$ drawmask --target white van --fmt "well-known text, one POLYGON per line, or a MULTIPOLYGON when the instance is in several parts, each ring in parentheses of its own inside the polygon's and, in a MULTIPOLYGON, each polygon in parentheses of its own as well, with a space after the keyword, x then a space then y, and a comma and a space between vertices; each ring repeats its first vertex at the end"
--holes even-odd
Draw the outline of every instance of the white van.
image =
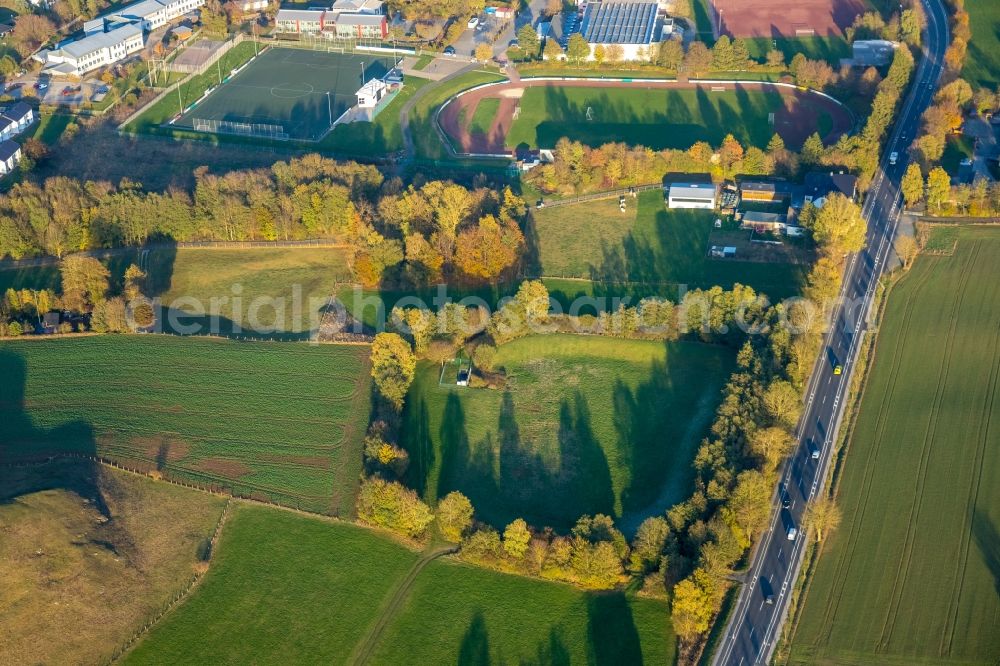
POLYGON ((467 26, 470 30, 471 29, 475 28, 479 23, 479 18, 474 16, 468 22, 467 26))
POLYGON ((794 527, 789 527, 787 533, 787 539, 790 541, 794 541, 797 536, 797 529, 794 527))

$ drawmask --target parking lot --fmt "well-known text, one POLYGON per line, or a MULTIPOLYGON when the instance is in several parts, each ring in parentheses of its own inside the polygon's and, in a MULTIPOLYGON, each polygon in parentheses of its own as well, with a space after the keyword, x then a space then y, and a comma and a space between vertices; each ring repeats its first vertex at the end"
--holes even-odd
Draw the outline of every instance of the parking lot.
POLYGON ((15 99, 31 96, 35 97, 43 104, 51 105, 78 106, 85 102, 97 102, 103 99, 102 95, 107 94, 110 86, 96 79, 86 79, 82 81, 66 78, 54 78, 46 76, 28 75, 19 78, 5 86, 3 92, 15 99))

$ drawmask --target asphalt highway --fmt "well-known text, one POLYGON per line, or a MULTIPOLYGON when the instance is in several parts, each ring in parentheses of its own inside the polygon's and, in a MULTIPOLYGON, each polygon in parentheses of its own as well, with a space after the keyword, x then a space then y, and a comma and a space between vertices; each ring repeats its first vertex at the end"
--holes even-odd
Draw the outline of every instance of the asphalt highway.
POLYGON ((755 549, 746 579, 711 663, 720 666, 769 663, 787 615, 791 592, 803 560, 806 542, 800 526, 806 505, 822 487, 831 462, 835 440, 844 409, 845 398, 859 350, 875 288, 890 255, 901 209, 900 182, 909 160, 906 151, 918 131, 921 116, 932 101, 942 70, 944 53, 948 44, 948 19, 940 0, 922 0, 928 20, 924 36, 924 55, 914 76, 914 82, 893 126, 877 174, 868 193, 862 211, 868 227, 866 248, 850 258, 839 304, 835 310, 824 348, 810 378, 803 415, 797 427, 798 446, 784 467, 769 526, 755 549), (893 151, 900 156, 893 166, 888 158, 893 151), (789 539, 789 529, 798 531, 794 539, 789 539), (837 365, 843 367, 840 375, 834 373, 837 365), (783 499, 791 505, 783 509, 783 499))

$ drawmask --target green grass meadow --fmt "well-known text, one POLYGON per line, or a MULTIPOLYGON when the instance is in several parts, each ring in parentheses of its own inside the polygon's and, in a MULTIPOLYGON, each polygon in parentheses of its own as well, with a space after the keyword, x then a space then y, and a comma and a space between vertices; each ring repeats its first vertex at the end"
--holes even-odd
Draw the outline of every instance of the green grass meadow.
POLYGON ((155 627, 123 661, 130 664, 259 664, 346 663, 356 643, 378 616, 381 603, 416 560, 416 554, 372 532, 348 524, 327 522, 275 509, 236 505, 223 530, 209 572, 192 597, 155 627))
POLYGON ((798 53, 802 53, 810 59, 829 61, 835 68, 839 67, 839 59, 851 57, 852 53, 851 45, 844 37, 838 36, 821 37, 813 36, 812 37, 766 38, 750 38, 746 39, 749 52, 751 57, 761 61, 765 60, 769 51, 778 50, 784 54, 786 63, 790 63, 793 57, 798 53))
POLYGON ((946 140, 945 149, 941 159, 941 166, 951 175, 956 175, 960 168, 960 164, 962 160, 973 157, 975 140, 963 135, 947 135, 946 140))
POLYGON ((340 283, 352 280, 347 264, 346 250, 338 248, 293 247, 289 248, 218 249, 151 249, 146 260, 150 281, 149 295, 159 297, 164 314, 172 311, 178 318, 179 327, 164 318, 164 330, 170 331, 191 324, 208 324, 208 318, 197 314, 211 312, 213 298, 218 301, 219 333, 268 337, 307 337, 318 325, 321 309, 340 283))
POLYGON ((207 575, 191 597, 162 621, 123 660, 129 664, 350 663, 377 621, 385 621, 369 664, 472 664, 507 663, 568 664, 673 663, 674 645, 666 603, 617 594, 590 594, 565 585, 502 574, 445 560, 433 561, 417 575, 398 608, 388 602, 417 560, 416 554, 369 530, 266 508, 236 505, 227 523, 207 575))
POLYGON ((972 37, 969 42, 967 59, 961 75, 975 87, 983 87, 994 88, 1000 84, 1000 4, 994 0, 966 0, 965 7, 969 14, 972 37))
POLYGON ((992 419, 1000 419, 1000 401, 996 401, 1000 376, 1000 293, 995 278, 1000 252, 1000 232, 994 228, 960 227, 953 256, 921 256, 890 294, 872 367, 846 457, 838 496, 844 521, 826 543, 810 585, 792 642, 790 664, 994 664, 1000 651, 1000 437, 992 419))
POLYGON ((730 133, 742 143, 765 147, 775 132, 768 122, 769 115, 783 107, 783 98, 777 91, 729 90, 722 92, 709 92, 702 88, 673 90, 640 88, 610 89, 563 86, 528 87, 522 97, 520 115, 512 125, 507 138, 508 148, 524 144, 530 147, 552 148, 560 138, 565 137, 596 147, 609 142, 622 142, 632 145, 644 145, 655 150, 670 148, 686 149, 700 139, 717 146, 730 133), (587 108, 592 110, 592 120, 587 120, 587 108))
POLYGON ((469 127, 470 133, 480 133, 484 134, 488 133, 497 114, 500 104, 500 98, 485 98, 478 103, 472 117, 469 127))
MULTIPOLYGON (((184 332, 187 325, 200 324, 202 334, 210 329, 210 312, 218 312, 217 334, 245 337, 307 338, 318 324, 321 308, 342 283, 352 281, 345 250, 340 247, 289 247, 228 249, 176 248, 160 247, 148 250, 119 251, 106 254, 101 259, 111 273, 112 294, 120 293, 126 269, 132 264, 141 265, 147 273, 146 296, 160 299, 164 331, 184 332)), ((11 288, 51 289, 57 293, 62 292, 58 265, 21 267, 0 267, 0 294, 11 288)))
POLYGON ((665 209, 661 190, 640 193, 636 204, 632 202, 623 215, 614 199, 534 210, 532 230, 537 239, 538 257, 542 275, 591 279, 611 292, 611 286, 628 282, 655 284, 685 284, 692 288, 719 285, 728 288, 737 283, 748 285, 776 300, 798 294, 803 287, 807 266, 786 263, 767 263, 712 259, 708 257, 709 237, 715 217, 712 211, 665 209))
POLYGON ((251 343, 158 336, 95 336, 0 343, 0 373, 5 379, 0 391, 4 438, 0 442, 0 454, 9 459, 32 459, 56 453, 98 454, 140 469, 157 470, 175 478, 314 511, 351 515, 361 464, 361 441, 367 424, 370 396, 366 346, 251 343))
POLYGON ((440 366, 422 362, 408 397, 403 426, 404 444, 411 458, 407 481, 431 503, 454 489, 470 497, 479 518, 499 527, 520 516, 531 524, 566 529, 582 514, 604 513, 617 517, 654 507, 661 512, 690 492, 692 458, 718 404, 721 388, 732 368, 732 356, 725 348, 694 343, 665 343, 558 334, 524 338, 499 347, 496 365, 505 369, 508 383, 503 390, 455 387, 452 372, 439 385, 440 366))
POLYGON ((419 76, 405 76, 403 89, 391 100, 372 122, 357 122, 338 125, 317 144, 316 148, 322 151, 328 150, 349 155, 365 156, 387 154, 403 149, 404 145, 399 119, 401 107, 424 86, 433 81, 419 76))
POLYGON ((673 664, 675 640, 670 628, 668 606, 662 601, 626 597, 623 593, 589 594, 566 585, 537 581, 444 560, 433 561, 418 577, 405 604, 379 643, 371 661, 376 664, 460 664, 477 665, 511 663, 530 664, 673 664))

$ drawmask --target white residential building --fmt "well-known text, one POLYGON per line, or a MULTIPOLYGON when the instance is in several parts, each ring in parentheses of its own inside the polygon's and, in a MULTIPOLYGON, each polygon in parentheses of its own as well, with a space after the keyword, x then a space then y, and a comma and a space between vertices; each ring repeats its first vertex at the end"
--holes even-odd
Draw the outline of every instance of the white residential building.
POLYGON ((0 143, 0 176, 9 174, 18 167, 21 157, 21 148, 19 144, 10 140, 5 140, 0 143))
POLYGON ((0 141, 8 140, 26 130, 34 122, 34 109, 28 104, 24 102, 18 102, 0 111, 0 141))

